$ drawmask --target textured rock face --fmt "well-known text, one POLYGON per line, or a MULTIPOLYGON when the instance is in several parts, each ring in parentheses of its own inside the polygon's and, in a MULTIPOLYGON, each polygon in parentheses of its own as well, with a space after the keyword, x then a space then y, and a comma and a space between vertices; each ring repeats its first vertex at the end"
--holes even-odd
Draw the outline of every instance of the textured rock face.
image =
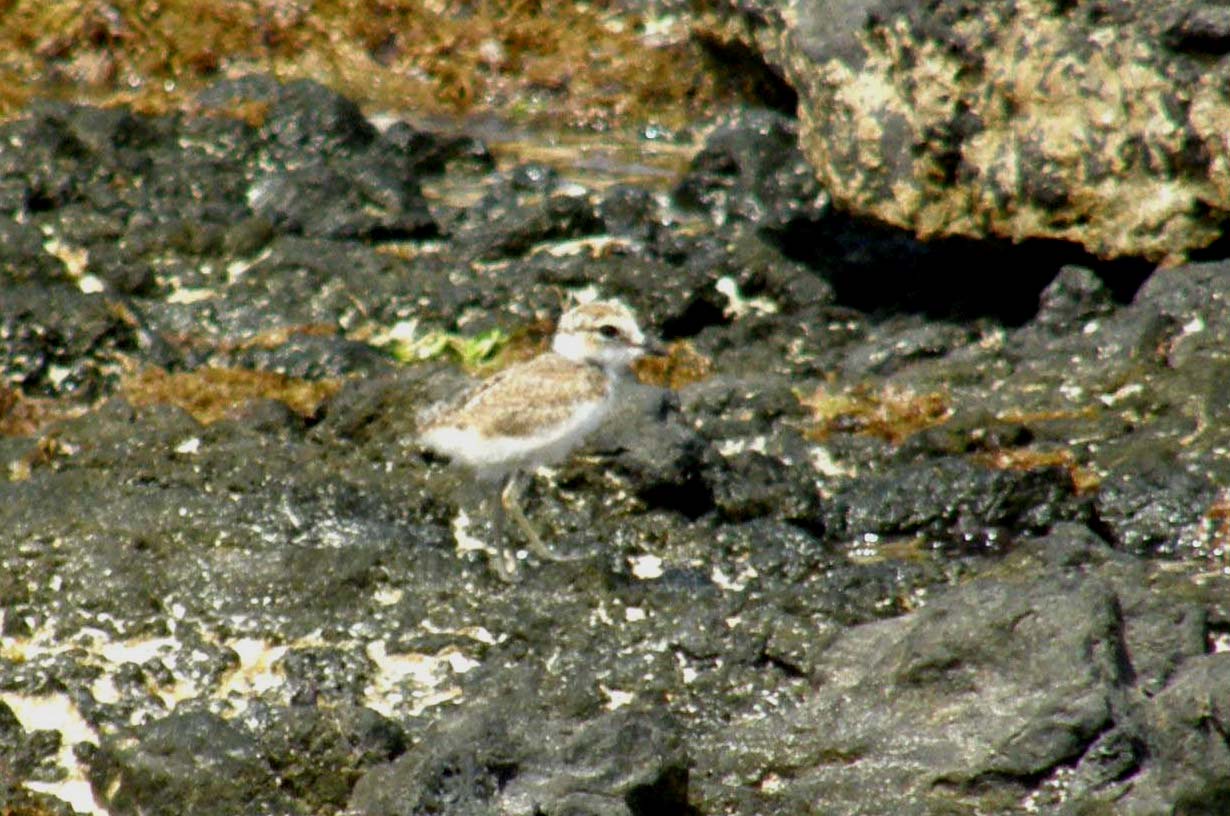
POLYGON ((984 581, 942 595, 916 614, 851 628, 829 647, 817 663, 816 676, 824 679, 813 696, 799 708, 744 727, 713 762, 722 779, 739 778, 751 768, 772 768, 781 778, 778 789, 804 813, 809 802, 825 801, 825 813, 937 813, 990 779, 1022 780, 1080 756, 1094 737, 1111 726, 1116 695, 1126 683, 1128 661, 1122 653, 1122 625, 1113 595, 1102 583, 1072 574, 1028 583, 984 581), (875 661, 849 658, 873 649, 880 655, 875 661))
MULTIPOLYGON (((48 106, 0 127, 0 392, 0 813, 640 816, 1225 813, 1230 764, 1230 490, 1230 261, 1156 270, 1129 302, 1089 268, 1017 262, 1040 280, 1019 324, 885 307, 863 314, 829 278, 881 280, 893 268, 916 276, 971 257, 834 215, 779 113, 749 111, 716 131, 674 191, 688 222, 644 188, 590 189, 538 164, 495 170, 481 144, 395 125, 379 133, 342 98, 320 86, 255 79, 222 82, 204 98, 268 101, 259 124, 224 116, 164 119, 84 107, 48 106), (470 347, 496 327, 535 341, 569 289, 622 296, 676 352, 656 380, 625 389, 620 408, 571 460, 530 480, 525 509, 566 561, 526 564, 516 586, 496 579, 479 548, 494 543, 476 485, 412 444, 418 410, 456 392, 468 377, 447 362, 395 359, 377 338, 408 323, 470 347), (339 175, 368 206, 309 195, 339 175), (820 265, 794 245, 820 233, 832 250, 820 265), (439 196, 453 184, 476 195, 439 196)), ((939 302, 963 295, 928 278, 939 302)))
POLYGON ((1102 257, 1141 256, 1152 260, 1177 259, 1216 240, 1230 203, 1230 146, 1223 127, 1230 113, 1226 87, 1230 18, 1222 9, 1191 2, 1053 3, 1044 0, 913 3, 885 0, 827 2, 741 0, 716 5, 716 37, 733 39, 758 50, 798 90, 802 148, 837 205, 931 237, 948 235, 1071 240, 1102 257))

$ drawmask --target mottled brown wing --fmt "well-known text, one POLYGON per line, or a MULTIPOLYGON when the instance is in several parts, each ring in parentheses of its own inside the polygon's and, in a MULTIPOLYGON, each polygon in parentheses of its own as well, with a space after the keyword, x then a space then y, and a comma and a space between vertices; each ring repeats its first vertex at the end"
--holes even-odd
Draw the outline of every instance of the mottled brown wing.
POLYGON ((431 420, 432 426, 470 425, 488 436, 532 436, 542 428, 563 422, 571 416, 577 404, 601 399, 605 396, 609 384, 602 372, 594 367, 573 362, 554 354, 548 353, 525 363, 504 370, 476 386, 456 408, 442 412, 431 420))

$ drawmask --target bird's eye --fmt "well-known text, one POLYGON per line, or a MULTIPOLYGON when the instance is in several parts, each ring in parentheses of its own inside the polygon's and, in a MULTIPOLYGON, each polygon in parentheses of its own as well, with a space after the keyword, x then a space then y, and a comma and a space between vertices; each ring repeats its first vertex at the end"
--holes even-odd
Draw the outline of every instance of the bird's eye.
POLYGON ((599 334, 608 339, 613 339, 619 335, 619 329, 615 326, 609 324, 600 326, 598 330, 599 334))

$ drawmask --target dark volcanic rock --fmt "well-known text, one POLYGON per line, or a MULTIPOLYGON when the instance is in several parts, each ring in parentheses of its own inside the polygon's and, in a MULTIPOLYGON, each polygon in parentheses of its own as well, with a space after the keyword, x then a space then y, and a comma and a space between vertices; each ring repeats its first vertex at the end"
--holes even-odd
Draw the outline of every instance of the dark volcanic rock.
POLYGON ((810 463, 808 445, 794 430, 781 427, 785 423, 801 421, 802 410, 789 382, 772 377, 735 379, 721 376, 688 387, 680 394, 685 418, 710 444, 704 463, 704 475, 713 496, 713 505, 724 519, 737 523, 768 516, 786 520, 816 532, 822 525, 821 504, 816 472, 810 463))
POLYGON ((313 236, 344 239, 363 238, 382 240, 421 237, 429 234, 433 226, 425 203, 414 188, 391 179, 363 179, 326 167, 308 167, 294 170, 286 169, 255 180, 247 196, 254 213, 268 219, 276 229, 313 236))
POLYGON ((513 168, 506 177, 497 179, 480 201, 468 211, 466 225, 455 236, 465 254, 486 262, 525 255, 537 244, 576 238, 597 233, 602 223, 595 206, 584 191, 561 188, 555 172, 534 164, 513 168))
POLYGON ((9 777, 2 777, 0 781, 0 802, 14 814, 38 814, 38 816, 76 816, 79 812, 69 804, 49 794, 32 792, 26 788, 20 786, 19 780, 9 777))
POLYGON ((139 344, 139 331, 121 311, 111 306, 106 299, 60 285, 46 287, 24 284, 4 288, 0 304, 0 370, 6 383, 19 387, 29 394, 64 395, 89 399, 101 397, 117 381, 122 357, 136 350, 139 344))
POLYGON ((713 507, 713 499, 701 473, 705 442, 693 430, 683 423, 669 393, 658 389, 630 389, 625 404, 593 438, 590 447, 611 456, 611 463, 616 472, 627 477, 633 491, 651 506, 663 506, 691 517, 698 517, 713 507))
POLYGON ((1200 539, 1199 531, 1205 521, 1217 494, 1217 488, 1206 476, 1185 469, 1172 462, 1150 462, 1139 468, 1124 467, 1113 472, 1101 485, 1095 505, 1099 518, 1117 545, 1136 554, 1177 555, 1200 539))
POLYGON ((1080 755, 1112 718, 1114 694, 1127 681, 1118 636, 1120 623, 1112 595, 1095 582, 1070 577, 1027 584, 984 582, 940 597, 914 616, 852 628, 831 645, 816 668, 824 683, 805 705, 734 733, 706 748, 717 753, 711 785, 742 778, 767 765, 776 769, 781 781, 762 807, 784 813, 822 799, 831 813, 896 812, 930 814, 968 793, 972 796, 983 779, 1027 779, 1080 755), (994 706, 950 707, 963 696, 996 700, 994 706), (859 657, 872 641, 879 658, 870 663, 859 657))
MULTIPOLYGON (((163 285, 198 285, 199 263, 179 264, 180 259, 215 258, 239 247, 253 252, 276 231, 340 238, 405 238, 432 234, 436 228, 418 186, 424 169, 440 167, 439 149, 424 138, 414 139, 401 130, 387 140, 363 118, 353 103, 315 83, 303 82, 284 87, 255 80, 224 83, 206 96, 206 104, 233 105, 255 98, 269 106, 259 128, 221 113, 189 119, 140 117, 118 109, 107 111, 63 105, 42 105, 25 119, 6 124, 2 130, 10 147, 0 165, 0 175, 13 192, 4 211, 58 238, 67 250, 85 252, 87 270, 116 291, 141 295, 163 285), (246 93, 260 85, 266 96, 246 93)), ((19 278, 57 274, 58 261, 35 254, 34 263, 22 265, 19 278)), ((15 232, 8 254, 34 249, 15 232)))
POLYGON ((599 213, 606 231, 611 234, 637 238, 641 240, 650 240, 661 231, 661 218, 655 198, 649 191, 629 186, 618 185, 608 190, 599 204, 599 213))
MULTIPOLYGON (((229 614, 277 619, 296 610, 350 609, 391 561, 429 556, 416 550, 434 538, 397 508, 405 503, 341 478, 329 463, 314 459, 300 434, 271 434, 237 423, 219 423, 206 430, 179 410, 165 409, 138 413, 118 401, 88 419, 63 428, 60 439, 78 453, 57 466, 59 473, 45 471, 22 483, 4 485, 3 526, 17 537, 58 529, 73 542, 71 559, 60 568, 61 589, 56 600, 36 610, 40 621, 57 614, 89 616, 105 613, 136 629, 161 625, 169 607, 180 605, 194 614, 229 614), (52 525, 34 509, 48 502, 47 492, 53 494, 61 515, 52 525), (89 473, 104 468, 115 477, 105 485, 94 484, 89 473), (95 580, 101 571, 109 576, 106 585, 95 580), (187 441, 194 452, 175 452, 187 441), (186 561, 175 553, 192 552, 186 561)), ((35 580, 47 580, 37 559, 8 567, 35 580)), ((311 629, 322 621, 299 620, 311 629)))
POLYGON ((724 221, 729 219, 746 220, 766 230, 784 230, 799 222, 817 222, 826 213, 828 198, 799 149, 796 121, 781 114, 764 110, 743 112, 732 121, 721 124, 707 139, 705 146, 693 159, 688 172, 673 192, 674 201, 681 207, 705 211, 724 221))
POLYGON ((309 812, 335 811, 344 808, 356 781, 369 771, 395 759, 406 750, 407 738, 400 726, 370 709, 345 705, 322 707, 311 705, 296 705, 290 707, 248 712, 244 723, 256 734, 271 769, 278 775, 280 788, 296 799, 309 812))
POLYGON ((1044 531, 1055 523, 1080 516, 1079 503, 1073 499, 1070 477, 1060 468, 1022 471, 992 469, 954 458, 934 463, 908 465, 871 478, 851 480, 826 506, 826 533, 831 539, 848 540, 864 536, 923 535, 940 546, 961 550, 997 549, 1012 543, 1008 531, 1044 531))
POLYGON ((250 735, 208 712, 175 713, 146 727, 135 747, 103 744, 92 783, 109 807, 119 812, 171 813, 231 814, 243 811, 295 812, 290 800, 276 789, 273 771, 261 754, 257 741, 250 735))
POLYGON ((317 700, 336 701, 357 704, 362 701, 364 690, 371 682, 375 667, 367 656, 343 649, 327 647, 294 648, 278 661, 278 668, 285 674, 290 700, 301 705, 314 704, 317 700))
POLYGON ((751 438, 770 433, 783 419, 801 421, 803 411, 789 381, 773 378, 734 378, 718 375, 683 389, 680 395, 682 410, 699 433, 711 441, 751 438))
MULTIPOLYGON (((126 812, 678 814, 1215 812, 1225 798, 1224 641, 1230 360, 1230 266, 1223 262, 1157 270, 1139 291, 1101 264, 1061 268, 1072 248, 924 242, 832 210, 795 149, 793 122, 753 111, 720 127, 676 193, 701 215, 664 208, 661 193, 626 184, 599 193, 540 163, 497 172, 475 140, 368 122, 355 105, 318 85, 251 78, 224 82, 202 95, 202 115, 156 117, 63 104, 38 104, 0 131, 0 481, 0 811, 68 812, 31 788, 87 775, 102 808, 126 812), (488 339, 513 358, 542 348, 564 303, 587 293, 624 298, 673 353, 643 370, 679 390, 629 386, 615 415, 567 463, 532 474, 522 504, 563 560, 543 563, 526 551, 515 587, 491 575, 493 489, 414 443, 419 411, 472 382, 488 339), (78 728, 55 731, 27 715, 54 710, 78 728), (994 273, 990 309, 968 309, 994 273), (965 285, 937 285, 929 273, 948 269, 965 285)), ((1210 23, 1175 21, 1176 47, 1217 41, 1210 23)))
MULTIPOLYGON (((61 747, 61 734, 55 730, 41 730, 31 733, 27 733, 10 708, 0 701, 0 767, 4 772, 4 778, 13 783, 26 780, 51 781, 55 779, 54 757, 61 747)), ((0 789, 0 802, 3 794, 0 789)))
POLYGON ((1038 313, 1032 323, 1054 333, 1070 333, 1081 329, 1086 321, 1106 315, 1113 310, 1114 302, 1109 288, 1088 268, 1073 266, 1064 266, 1041 294, 1038 313))
POLYGON ((390 356, 368 344, 350 340, 335 335, 295 334, 288 337, 285 343, 273 347, 249 346, 228 355, 230 364, 241 368, 275 372, 291 377, 313 381, 333 377, 339 378, 360 373, 368 378, 392 374, 396 369, 396 363, 390 356))
POLYGON ((1117 801, 1116 812, 1153 812, 1149 808, 1190 795, 1193 802, 1213 802, 1225 794, 1215 771, 1180 772, 1185 794, 1158 794, 1157 785, 1176 769, 1208 766, 1177 758, 1189 749, 1225 754, 1225 741, 1214 736, 1212 748, 1196 748, 1202 738, 1178 723, 1220 684, 1216 659, 1191 656, 1196 679, 1179 672, 1145 710, 1130 702, 1135 663, 1149 661, 1155 645, 1123 637, 1134 626, 1164 625, 1154 612, 1121 607, 1113 588, 1123 579, 1119 565, 1128 563, 1070 525, 1014 556, 1010 578, 985 580, 938 594, 917 614, 850 628, 831 641, 811 669, 818 681, 816 693, 802 705, 707 741, 697 761, 714 771, 698 783, 709 803, 771 813, 805 812, 817 800, 831 813, 895 812, 929 814, 976 806, 993 789, 1027 788, 1062 764, 1078 762, 1073 781, 1051 777, 1055 792, 1039 795, 1038 804, 1084 803, 1117 801), (775 768, 774 784, 753 794, 730 786, 765 765, 775 768), (1177 723, 1173 737, 1147 724, 1159 720, 1177 723), (967 708, 953 704, 963 696, 994 702, 967 708))
POLYGON ((888 375, 920 359, 938 358, 969 343, 972 337, 968 328, 936 321, 924 321, 906 318, 899 321, 887 321, 879 326, 876 332, 864 342, 853 345, 843 357, 842 368, 850 376, 888 375))
POLYGON ((31 225, 19 223, 7 217, 0 217, 0 279, 7 285, 33 280, 43 283, 66 279, 67 275, 63 262, 44 251, 44 239, 40 232, 31 225))
POLYGON ((302 80, 283 84, 266 75, 252 75, 234 80, 218 82, 197 96, 203 106, 220 110, 246 102, 258 102, 268 105, 261 127, 275 157, 292 166, 309 160, 312 155, 365 150, 378 139, 377 131, 363 116, 357 104, 318 83, 302 80))
POLYGON ((713 503, 725 520, 739 522, 770 515, 775 515, 805 526, 819 528, 820 504, 818 493, 808 478, 810 469, 805 463, 800 468, 794 468, 781 460, 755 451, 744 451, 723 458, 710 475, 714 495, 713 503))
POLYGON ((371 772, 357 785, 349 806, 352 812, 373 816, 435 812, 459 814, 494 814, 511 810, 549 814, 588 814, 592 816, 637 816, 654 813, 688 813, 688 761, 676 725, 660 712, 621 710, 576 726, 523 717, 525 709, 506 700, 510 713, 474 712, 441 732, 427 735, 422 744, 391 765, 371 772))
POLYGON ((1230 657, 1223 653, 1192 659, 1149 704, 1145 717, 1150 726, 1146 743, 1151 761, 1146 773, 1132 783, 1132 795, 1127 799, 1123 812, 1131 814, 1155 812, 1173 802, 1179 803, 1180 811, 1192 813, 1213 813, 1224 807, 1230 799, 1230 743, 1226 736, 1230 718, 1226 705, 1230 689, 1230 657))
POLYGON ((252 178, 245 197, 253 212, 270 220, 275 227, 312 236, 338 238, 394 239, 430 235, 436 230, 417 182, 419 166, 410 140, 385 141, 353 102, 316 83, 301 81, 247 95, 242 87, 217 86, 202 98, 208 104, 214 100, 232 104, 251 98, 271 103, 260 130, 262 152, 266 159, 252 178))
POLYGON ((311 705, 269 709, 257 706, 246 712, 241 721, 229 722, 206 712, 175 713, 156 721, 140 730, 135 746, 106 740, 92 762, 96 795, 116 812, 171 813, 311 813, 342 809, 355 782, 369 768, 397 757, 405 748, 405 736, 398 726, 371 710, 342 706, 321 709, 311 705))

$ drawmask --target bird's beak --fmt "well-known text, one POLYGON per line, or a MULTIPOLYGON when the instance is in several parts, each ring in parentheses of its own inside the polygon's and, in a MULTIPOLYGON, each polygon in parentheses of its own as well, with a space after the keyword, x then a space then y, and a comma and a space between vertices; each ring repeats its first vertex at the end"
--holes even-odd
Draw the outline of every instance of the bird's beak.
POLYGON ((651 356, 664 357, 669 355, 667 347, 655 338, 647 338, 639 345, 644 354, 651 356))

